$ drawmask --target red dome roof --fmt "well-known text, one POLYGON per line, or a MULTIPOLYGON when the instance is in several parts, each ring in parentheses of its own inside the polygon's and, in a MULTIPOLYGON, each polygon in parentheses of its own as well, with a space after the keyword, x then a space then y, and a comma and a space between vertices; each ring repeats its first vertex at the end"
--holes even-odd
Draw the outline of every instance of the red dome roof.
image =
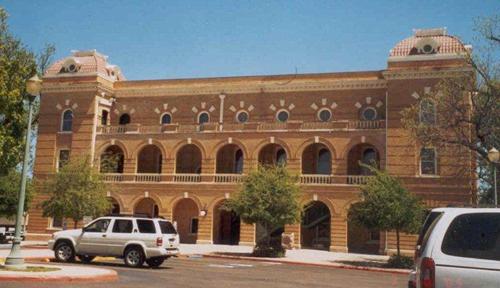
POLYGON ((107 62, 108 57, 94 50, 88 51, 74 51, 71 56, 57 61, 46 70, 44 76, 48 77, 63 76, 80 76, 83 74, 95 74, 114 81, 119 80, 125 80, 125 78, 122 74, 120 69, 117 65, 112 65, 107 62))
POLYGON ((467 51, 468 49, 456 36, 446 35, 446 29, 439 28, 435 29, 416 30, 414 35, 399 42, 390 52, 390 57, 432 54, 459 54, 467 51), (430 43, 434 45, 432 53, 424 53, 421 48, 421 43, 425 44, 430 43))

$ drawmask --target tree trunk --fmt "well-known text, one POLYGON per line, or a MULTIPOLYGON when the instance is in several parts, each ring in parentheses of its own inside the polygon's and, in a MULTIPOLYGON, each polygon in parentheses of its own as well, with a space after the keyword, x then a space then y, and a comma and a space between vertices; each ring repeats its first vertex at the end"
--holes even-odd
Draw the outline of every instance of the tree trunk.
POLYGON ((400 234, 399 229, 396 229, 396 239, 397 251, 397 255, 399 259, 400 256, 400 234))
POLYGON ((77 225, 78 221, 76 220, 74 220, 74 229, 77 229, 77 225))
POLYGON ((266 243, 267 247, 270 247, 271 236, 271 232, 269 228, 268 224, 265 224, 266 238, 266 243))

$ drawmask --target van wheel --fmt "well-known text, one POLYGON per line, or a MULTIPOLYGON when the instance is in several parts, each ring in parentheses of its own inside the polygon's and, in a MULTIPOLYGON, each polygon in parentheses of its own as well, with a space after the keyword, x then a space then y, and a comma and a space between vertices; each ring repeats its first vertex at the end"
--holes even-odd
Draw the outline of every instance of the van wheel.
POLYGON ((144 258, 144 254, 141 248, 137 247, 130 247, 132 248, 128 248, 124 254, 124 261, 127 266, 132 267, 141 267, 143 264, 145 259, 144 258))
POLYGON ((156 257, 148 259, 147 258, 146 262, 150 267, 155 268, 156 268, 162 265, 165 260, 165 258, 163 257, 156 257))
POLYGON ((95 257, 96 256, 82 255, 78 255, 78 259, 79 258, 81 262, 88 264, 88 263, 92 262, 92 261, 95 257))
POLYGON ((62 262, 73 262, 75 258, 75 254, 74 249, 71 244, 65 241, 61 242, 59 242, 56 246, 54 250, 55 257, 57 261, 62 262))

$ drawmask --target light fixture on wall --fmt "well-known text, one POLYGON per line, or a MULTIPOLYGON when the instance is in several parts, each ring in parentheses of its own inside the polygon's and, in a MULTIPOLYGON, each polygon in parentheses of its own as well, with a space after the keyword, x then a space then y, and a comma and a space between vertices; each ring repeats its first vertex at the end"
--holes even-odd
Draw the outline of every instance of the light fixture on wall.
POLYGON ((207 209, 204 209, 200 210, 199 216, 202 217, 203 217, 207 216, 208 212, 207 209))

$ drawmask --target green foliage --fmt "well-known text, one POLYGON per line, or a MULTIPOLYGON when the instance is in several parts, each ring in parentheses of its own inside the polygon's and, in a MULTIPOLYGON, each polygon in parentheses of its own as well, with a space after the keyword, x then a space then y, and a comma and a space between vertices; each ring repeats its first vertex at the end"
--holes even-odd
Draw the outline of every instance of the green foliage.
POLYGON ((408 269, 412 269, 414 266, 414 261, 412 257, 405 256, 401 255, 392 255, 389 259, 386 265, 387 268, 395 268, 408 269))
POLYGON ((42 203, 43 212, 43 216, 57 218, 61 217, 72 219, 76 223, 82 220, 84 216, 98 217, 108 212, 111 207, 111 204, 107 197, 107 193, 111 188, 104 182, 100 173, 92 166, 89 157, 77 157, 69 160, 57 173, 50 176, 40 184, 40 192, 49 196, 47 200, 42 203))
MULTIPOLYGON (((17 214, 18 195, 20 188, 21 177, 21 173, 15 169, 11 169, 6 175, 0 176, 0 217, 5 217, 11 219, 17 214)), ((33 190, 30 179, 27 179, 25 205, 24 207, 26 212, 29 208, 29 204, 33 196, 33 190)))
POLYGON ((399 232, 412 233, 416 233, 420 228, 424 214, 424 208, 417 197, 404 188, 400 180, 388 174, 387 172, 379 170, 367 165, 361 164, 370 169, 374 175, 366 184, 361 186, 362 196, 362 201, 352 205, 349 214, 350 219, 363 226, 369 229, 382 230, 395 230, 397 235, 397 255, 400 255, 399 232))
MULTIPOLYGON (((54 52, 54 47, 48 44, 38 56, 32 52, 18 39, 13 36, 10 32, 7 25, 8 13, 0 6, 0 118, 0 160, 0 175, 5 175, 21 161, 24 149, 25 136, 27 124, 27 118, 28 108, 23 99, 26 94, 25 83, 28 79, 37 73, 38 68, 45 69, 50 62, 51 56, 54 52)), ((34 109, 35 113, 34 121, 36 122, 37 116, 36 115, 38 100, 34 109)))
MULTIPOLYGON (((299 202, 301 195, 300 187, 298 186, 297 176, 291 175, 282 164, 277 166, 259 166, 257 170, 252 171, 244 180, 239 193, 235 197, 228 200, 224 206, 224 209, 231 210, 237 213, 244 222, 251 224, 259 224, 263 226, 266 232, 266 241, 260 245, 270 247, 270 239, 271 231, 287 224, 293 224, 300 221, 302 208, 299 202)), ((260 246, 260 249, 269 250, 260 246)), ((273 251, 280 247, 274 247, 273 251)))

